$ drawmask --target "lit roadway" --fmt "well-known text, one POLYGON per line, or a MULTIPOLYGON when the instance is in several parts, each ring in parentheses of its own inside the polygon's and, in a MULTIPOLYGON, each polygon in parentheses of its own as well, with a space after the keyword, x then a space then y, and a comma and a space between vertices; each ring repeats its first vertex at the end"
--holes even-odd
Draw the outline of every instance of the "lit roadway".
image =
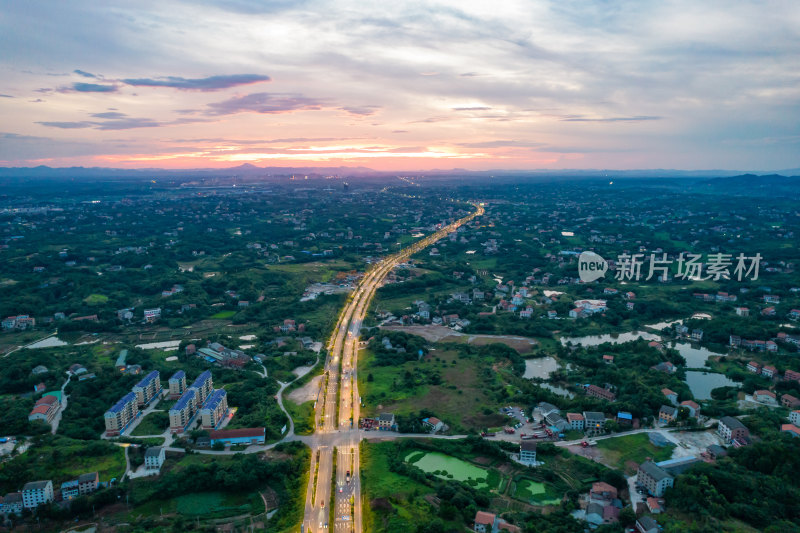
POLYGON ((302 531, 306 533, 330 530, 334 533, 360 533, 362 529, 360 482, 359 442, 363 433, 357 429, 359 417, 360 399, 357 388, 357 373, 356 369, 359 331, 375 292, 389 272, 399 264, 408 260, 410 256, 441 239, 475 217, 484 214, 484 207, 475 203, 475 212, 439 230, 375 264, 365 275, 341 312, 329 345, 322 390, 315 405, 316 432, 311 440, 311 464, 302 531), (334 497, 334 522, 329 528, 331 498, 332 490, 334 497), (336 455, 335 483, 332 483, 334 463, 334 450, 336 455))

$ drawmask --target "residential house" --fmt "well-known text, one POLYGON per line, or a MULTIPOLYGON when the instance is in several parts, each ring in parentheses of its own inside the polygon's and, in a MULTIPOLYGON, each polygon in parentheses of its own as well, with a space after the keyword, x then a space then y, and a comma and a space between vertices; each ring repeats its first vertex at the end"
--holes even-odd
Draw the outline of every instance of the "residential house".
POLYGON ((790 434, 793 437, 800 437, 800 428, 799 428, 793 424, 781 424, 781 432, 790 434))
POLYGON ((617 423, 621 425, 625 425, 629 426, 633 424, 633 417, 631 412, 618 411, 616 418, 617 423))
POLYGON ((71 480, 62 483, 60 487, 61 494, 62 500, 70 500, 76 498, 80 495, 79 486, 78 480, 71 480))
POLYGON ((578 413, 567 413, 567 420, 572 430, 576 430, 581 431, 584 429, 584 418, 582 414, 578 413))
POLYGON ((749 429, 739 420, 729 416, 724 416, 719 419, 717 432, 727 444, 742 445, 749 436, 749 429))
POLYGON ((99 483, 99 476, 98 472, 94 472, 90 473, 86 473, 79 476, 77 480, 79 485, 79 491, 80 495, 90 494, 98 489, 99 483))
POLYGON ((168 382, 169 390, 169 399, 178 399, 186 390, 186 373, 182 370, 178 370, 170 377, 168 382))
POLYGON ((224 430, 210 431, 211 446, 219 442, 226 445, 247 445, 264 444, 265 440, 265 427, 259 427, 257 428, 245 428, 224 430))
POLYGON ((749 308, 745 307, 739 307, 735 308, 736 315, 742 317, 748 317, 749 315, 749 308))
POLYGON ((145 309, 143 312, 145 322, 152 323, 160 319, 161 315, 161 308, 156 308, 152 309, 145 309))
POLYGON ((639 467, 637 479, 638 483, 646 489, 651 496, 662 497, 668 487, 672 487, 674 482, 674 477, 665 470, 653 462, 648 460, 641 464, 639 467))
POLYGON ((614 362, 614 356, 612 355, 603 355, 602 358, 603 358, 603 362, 607 364, 610 364, 614 362))
POLYGON ((786 370, 784 374, 784 378, 782 379, 789 381, 796 381, 800 382, 800 372, 795 371, 791 370, 786 370))
POLYGON ((678 405, 678 393, 672 390, 668 389, 661 389, 661 394, 662 394, 669 400, 672 405, 678 405))
POLYGON ((104 414, 104 419, 106 430, 106 436, 112 437, 121 435, 136 418, 139 414, 138 404, 135 392, 130 392, 124 396, 104 414))
POLYGON ((636 528, 639 533, 660 533, 660 526, 654 519, 649 516, 642 516, 637 519, 635 524, 636 528))
POLYGON ((586 389, 586 395, 609 401, 610 402, 614 402, 616 398, 616 395, 608 389, 599 387, 595 385, 590 384, 586 389))
POLYGON ((584 422, 584 427, 586 432, 592 434, 598 434, 604 432, 605 418, 604 413, 598 412, 583 412, 584 422))
POLYGON ((161 393, 162 388, 159 371, 154 370, 133 386, 132 390, 136 395, 137 401, 140 407, 144 406, 148 404, 161 393))
POLYGON ((2 502, 2 514, 9 515, 21 515, 23 511, 23 501, 21 492, 13 492, 5 495, 2 502))
POLYGON ((666 362, 661 362, 656 365, 652 366, 651 369, 666 373, 673 373, 677 370, 674 364, 668 361, 664 361, 666 362))
POLYGON ((23 507, 27 509, 34 509, 40 505, 49 503, 54 501, 54 494, 52 480, 44 480, 30 482, 25 484, 22 491, 22 497, 23 507))
POLYGON ((785 394, 781 396, 781 405, 788 408, 792 409, 796 409, 800 408, 800 399, 789 394, 785 394))
POLYGON ((700 411, 700 405, 695 402, 691 400, 686 400, 680 404, 681 407, 685 407, 689 410, 689 414, 691 417, 695 417, 699 415, 700 411))
POLYGON ((592 484, 589 495, 589 500, 594 502, 603 504, 610 503, 615 499, 617 499, 618 492, 616 488, 609 484, 604 482, 596 482, 592 484))
POLYGON ((789 415, 789 419, 792 424, 800 426, 800 410, 793 410, 789 415))
POLYGON ((648 497, 646 500, 646 505, 649 511, 653 514, 659 514, 663 512, 664 508, 665 500, 662 498, 648 497))
POLYGON ((474 519, 473 530, 478 533, 496 533, 495 524, 497 518, 495 514, 482 511, 478 511, 474 519))
POLYGON ((40 420, 49 424, 50 424, 60 408, 60 403, 57 397, 50 395, 45 395, 37 401, 34 407, 28 417, 28 421, 40 420))
POLYGON ((435 433, 441 430, 445 427, 444 423, 439 419, 435 417, 422 418, 422 422, 423 426, 427 428, 431 433, 435 433))
POLYGON ((762 365, 755 361, 750 361, 747 365, 747 370, 756 374, 760 374, 761 372, 762 365))
POLYGON ((672 406, 662 405, 659 410, 659 423, 663 424, 667 424, 676 420, 678 412, 677 408, 672 406))
POLYGON ((770 391, 766 390, 758 390, 753 393, 753 400, 757 402, 766 404, 771 405, 778 405, 776 394, 770 391))
POLYGON ((148 448, 145 452, 144 463, 146 470, 160 470, 165 460, 165 448, 158 446, 148 448))
POLYGON ((390 431, 395 429, 396 425, 395 418, 394 414, 390 413, 381 413, 378 418, 378 430, 390 431))
POLYGON ((708 446, 707 451, 707 455, 713 460, 715 460, 722 457, 727 456, 727 450, 723 447, 714 443, 713 445, 708 446))
POLYGON ((519 459, 521 463, 526 465, 531 466, 536 464, 536 460, 537 446, 536 442, 531 440, 522 440, 520 443, 520 448, 519 459))
POLYGON ((777 370, 775 366, 771 365, 766 365, 762 368, 761 373, 761 375, 767 378, 772 378, 776 376, 777 374, 777 370))

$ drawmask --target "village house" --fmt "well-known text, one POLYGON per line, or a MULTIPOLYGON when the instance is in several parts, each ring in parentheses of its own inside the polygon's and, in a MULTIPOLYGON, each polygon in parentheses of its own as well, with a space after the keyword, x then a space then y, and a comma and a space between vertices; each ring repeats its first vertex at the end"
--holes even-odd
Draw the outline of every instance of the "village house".
POLYGON ((445 427, 444 423, 439 419, 435 417, 422 418, 422 422, 423 426, 427 428, 431 433, 435 433, 441 430, 445 427))
POLYGON ((660 533, 661 531, 659 524, 655 520, 649 516, 640 516, 636 521, 636 528, 639 533, 660 533))
POLYGON ((158 446, 148 448, 145 452, 144 463, 146 470, 160 470, 165 460, 165 448, 158 446))
POLYGON ((395 429, 396 425, 395 420, 395 416, 391 413, 381 413, 378 418, 378 430, 390 431, 395 429))
POLYGON ((775 393, 767 390, 758 390, 753 393, 753 400, 757 402, 766 404, 771 405, 778 405, 777 399, 775 393))
POLYGON ((641 464, 638 471, 637 478, 638 484, 645 488, 650 495, 658 497, 663 496, 667 488, 673 486, 674 478, 670 474, 653 462, 648 460, 641 464))
POLYGON ((603 413, 597 412, 583 412, 584 426, 586 433, 593 434, 599 434, 604 431, 605 423, 605 417, 603 413))
POLYGON ((754 361, 750 361, 747 365, 747 370, 756 374, 760 374, 762 366, 758 362, 754 361))
POLYGON ((581 431, 584 429, 584 418, 582 414, 578 413, 567 413, 566 416, 571 429, 581 431))
POLYGON ((788 408, 793 409, 800 408, 800 399, 792 395, 785 394, 781 396, 781 405, 788 408))
POLYGON ((691 417, 697 417, 700 412, 700 405, 695 402, 691 400, 687 400, 680 403, 680 406, 687 408, 691 417))
POLYGON ((536 465, 537 445, 535 441, 529 440, 523 440, 520 442, 520 446, 519 459, 520 463, 530 466, 536 465))
POLYGON ((61 405, 57 397, 49 394, 39 399, 28 416, 29 421, 39 420, 51 424, 61 405))
POLYGON ((792 424, 781 424, 781 432, 790 434, 793 437, 800 437, 800 428, 792 424))
POLYGON ((43 504, 53 502, 54 498, 53 484, 51 480, 29 482, 25 484, 22 491, 22 499, 23 507, 27 509, 33 509, 43 504))
POLYGON ((728 416, 724 416, 719 419, 717 432, 722 438, 726 444, 732 444, 737 447, 747 444, 749 436, 749 430, 742 422, 735 418, 728 416))
POLYGON ((589 384, 586 388, 586 395, 609 401, 610 402, 614 402, 617 396, 612 392, 610 390, 593 385, 589 384))
POLYGON ((677 408, 672 406, 662 405, 659 410, 659 423, 664 424, 668 424, 676 420, 678 412, 677 408))
POLYGON ((767 378, 772 378, 776 376, 777 372, 777 368, 771 365, 766 365, 762 368, 761 373, 761 375, 767 378))

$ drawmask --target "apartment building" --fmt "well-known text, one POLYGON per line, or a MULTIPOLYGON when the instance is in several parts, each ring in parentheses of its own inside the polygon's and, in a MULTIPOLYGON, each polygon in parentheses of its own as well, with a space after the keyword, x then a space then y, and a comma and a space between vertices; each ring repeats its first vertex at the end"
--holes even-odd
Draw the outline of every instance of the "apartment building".
POLYGON ((138 404, 141 407, 148 404, 159 395, 162 390, 159 371, 155 370, 151 372, 135 385, 132 389, 136 395, 138 404))
POLYGON ((216 429, 225 418, 228 412, 227 395, 225 389, 217 389, 210 394, 200 410, 200 413, 203 429, 216 429))
POLYGON ((130 392, 124 396, 104 414, 104 418, 106 430, 106 435, 110 437, 121 435, 130 424, 135 420, 139 413, 137 398, 135 392, 130 392))

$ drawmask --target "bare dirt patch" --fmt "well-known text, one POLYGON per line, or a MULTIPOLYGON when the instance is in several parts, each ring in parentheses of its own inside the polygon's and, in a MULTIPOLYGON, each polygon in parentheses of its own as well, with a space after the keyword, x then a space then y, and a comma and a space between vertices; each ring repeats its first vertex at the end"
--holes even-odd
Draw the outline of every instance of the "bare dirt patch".
POLYGON ((507 345, 521 354, 532 352, 533 347, 538 346, 538 341, 532 338, 506 335, 483 335, 465 334, 453 331, 452 329, 443 326, 433 325, 415 325, 413 326, 383 326, 380 328, 390 331, 400 331, 421 336, 430 342, 465 342, 472 345, 481 346, 494 343, 502 343, 507 345))
POLYGON ((314 377, 307 383, 288 394, 287 398, 297 404, 301 404, 310 401, 316 400, 323 375, 319 375, 314 377))

